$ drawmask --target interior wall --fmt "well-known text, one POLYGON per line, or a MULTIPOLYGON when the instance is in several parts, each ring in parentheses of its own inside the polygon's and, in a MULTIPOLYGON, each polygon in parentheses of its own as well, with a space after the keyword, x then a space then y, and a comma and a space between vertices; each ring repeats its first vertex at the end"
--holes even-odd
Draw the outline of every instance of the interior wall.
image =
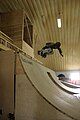
POLYGON ((22 39, 23 35, 22 36, 23 32, 22 34, 23 30, 23 13, 25 13, 21 10, 22 11, 18 10, 20 11, 14 11, 6 13, 4 13, 0 15, 1 17, 1 23, 0 27, 2 32, 3 32, 14 40, 14 44, 21 48, 22 46, 21 47, 22 43, 22 39))
POLYGON ((9 119, 7 118, 9 113, 13 113, 14 111, 14 63, 15 57, 13 52, 9 51, 0 51, 0 110, 2 111, 2 115, 0 115, 0 120, 5 120, 9 119))
POLYGON ((1 14, 0 16, 0 32, 1 30, 1 14))

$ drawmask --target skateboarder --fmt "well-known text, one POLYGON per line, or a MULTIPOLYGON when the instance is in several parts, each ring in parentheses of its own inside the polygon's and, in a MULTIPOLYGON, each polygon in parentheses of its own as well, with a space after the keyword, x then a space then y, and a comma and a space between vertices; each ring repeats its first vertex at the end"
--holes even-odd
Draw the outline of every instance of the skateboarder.
POLYGON ((59 52, 62 57, 63 57, 62 51, 60 47, 61 45, 61 43, 59 42, 54 43, 50 42, 46 43, 46 44, 42 49, 38 51, 38 55, 42 56, 42 57, 46 58, 46 56, 54 53, 53 51, 54 49, 58 49, 59 52))

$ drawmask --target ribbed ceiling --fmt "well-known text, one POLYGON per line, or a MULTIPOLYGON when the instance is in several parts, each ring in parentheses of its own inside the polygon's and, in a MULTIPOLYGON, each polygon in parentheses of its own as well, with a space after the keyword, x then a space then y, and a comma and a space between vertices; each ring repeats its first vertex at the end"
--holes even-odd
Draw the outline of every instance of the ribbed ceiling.
POLYGON ((24 9, 30 20, 33 25, 34 29, 34 47, 35 57, 41 61, 42 61, 44 65, 52 69, 57 71, 68 70, 80 70, 80 0, 0 0, 0 11, 2 12, 6 12, 20 9, 24 9), (43 47, 46 43, 47 42, 57 42, 55 41, 59 41, 61 42, 61 46, 63 53, 64 57, 61 57, 56 49, 54 52, 54 55, 50 55, 46 58, 42 58, 41 56, 38 56, 37 51, 43 47), (57 18, 59 18, 60 17, 62 21, 62 27, 60 28, 57 27, 57 18))

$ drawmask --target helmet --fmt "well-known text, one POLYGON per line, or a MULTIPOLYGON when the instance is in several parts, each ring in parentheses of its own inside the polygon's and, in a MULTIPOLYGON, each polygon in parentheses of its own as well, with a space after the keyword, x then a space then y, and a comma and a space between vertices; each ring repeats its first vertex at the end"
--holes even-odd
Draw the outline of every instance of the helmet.
POLYGON ((56 42, 55 44, 58 48, 59 46, 60 48, 61 44, 60 42, 56 42))

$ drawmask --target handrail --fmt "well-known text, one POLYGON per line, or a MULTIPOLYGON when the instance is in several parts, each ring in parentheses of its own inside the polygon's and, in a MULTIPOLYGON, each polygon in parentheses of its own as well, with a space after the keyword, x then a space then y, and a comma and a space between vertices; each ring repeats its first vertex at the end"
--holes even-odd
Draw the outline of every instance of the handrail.
POLYGON ((13 40, 1 31, 0 32, 0 44, 1 44, 13 50, 18 53, 20 52, 29 58, 30 58, 39 63, 42 64, 41 62, 36 59, 32 57, 26 53, 21 49, 15 45, 13 44, 13 40))
POLYGON ((0 38, 5 39, 10 42, 13 43, 13 40, 11 38, 1 31, 0 32, 0 38))

